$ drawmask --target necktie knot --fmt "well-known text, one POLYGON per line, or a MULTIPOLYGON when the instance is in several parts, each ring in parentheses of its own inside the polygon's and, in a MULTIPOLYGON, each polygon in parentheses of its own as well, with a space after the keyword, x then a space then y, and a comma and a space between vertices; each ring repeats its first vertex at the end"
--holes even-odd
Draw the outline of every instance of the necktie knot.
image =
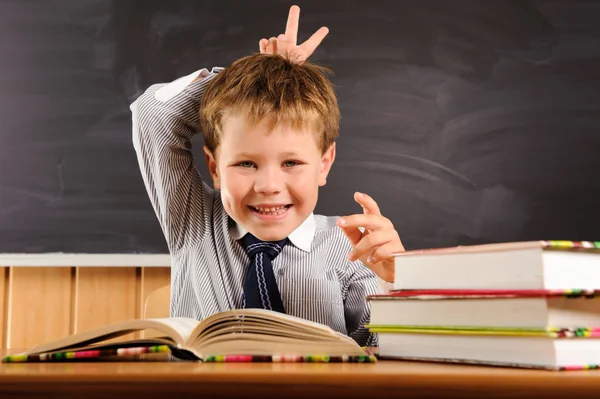
POLYGON ((273 270, 272 262, 281 251, 288 240, 287 238, 280 241, 264 241, 260 240, 248 233, 241 240, 242 244, 250 258, 250 263, 246 275, 244 285, 243 308, 261 308, 285 313, 285 309, 281 297, 273 270))
POLYGON ((279 241, 263 241, 248 233, 242 239, 242 243, 249 257, 252 258, 257 254, 262 253, 268 256, 272 260, 276 258, 282 250, 288 240, 287 238, 279 241))

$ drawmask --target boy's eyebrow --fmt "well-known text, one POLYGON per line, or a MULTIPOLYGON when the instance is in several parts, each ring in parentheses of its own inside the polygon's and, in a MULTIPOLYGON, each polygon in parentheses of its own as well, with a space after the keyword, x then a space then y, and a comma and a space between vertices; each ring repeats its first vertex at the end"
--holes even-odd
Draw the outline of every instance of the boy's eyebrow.
POLYGON ((235 158, 253 158, 260 157, 263 155, 259 153, 258 154, 254 153, 242 152, 240 153, 235 154, 235 158))
MULTIPOLYGON (((250 152, 241 152, 236 154, 235 158, 261 158, 265 156, 267 152, 248 153, 250 152)), ((295 151, 290 151, 279 154, 286 158, 289 157, 297 157, 301 155, 301 154, 295 151)))
POLYGON ((296 157, 301 155, 297 152, 293 151, 289 151, 281 154, 285 157, 296 157))

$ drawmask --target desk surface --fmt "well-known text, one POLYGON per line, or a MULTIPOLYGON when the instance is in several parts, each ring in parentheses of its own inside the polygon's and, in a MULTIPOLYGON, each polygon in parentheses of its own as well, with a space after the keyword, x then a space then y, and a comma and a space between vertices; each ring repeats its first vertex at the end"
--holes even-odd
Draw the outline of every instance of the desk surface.
POLYGON ((119 393, 131 397, 164 398, 167 393, 181 397, 233 397, 243 395, 247 397, 281 397, 285 387, 285 399, 316 397, 341 397, 346 398, 387 396, 407 398, 468 398, 565 397, 580 394, 600 393, 600 370, 564 372, 398 361, 381 361, 375 364, 298 364, 242 363, 217 364, 210 363, 154 361, 0 364, 0 397, 24 397, 52 393, 58 397, 74 397, 86 392, 91 397, 117 397, 119 393))

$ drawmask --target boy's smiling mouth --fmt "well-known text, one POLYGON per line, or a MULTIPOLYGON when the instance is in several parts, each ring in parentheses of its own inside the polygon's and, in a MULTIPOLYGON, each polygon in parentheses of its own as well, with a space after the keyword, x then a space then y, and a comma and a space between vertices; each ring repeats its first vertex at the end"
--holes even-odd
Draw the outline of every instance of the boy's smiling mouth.
POLYGON ((284 216, 287 212, 293 205, 291 204, 261 204, 256 206, 250 205, 248 207, 251 211, 262 219, 278 219, 284 216))

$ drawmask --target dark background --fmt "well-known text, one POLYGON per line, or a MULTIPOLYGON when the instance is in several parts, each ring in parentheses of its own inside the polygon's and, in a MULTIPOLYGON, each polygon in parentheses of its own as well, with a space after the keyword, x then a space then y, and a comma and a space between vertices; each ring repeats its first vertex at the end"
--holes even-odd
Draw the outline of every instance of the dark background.
MULTIPOLYGON (((332 68, 343 117, 337 158, 328 184, 321 192, 317 213, 335 215, 360 212, 351 195, 356 189, 370 193, 397 228, 407 249, 515 240, 542 239, 600 240, 600 179, 600 1, 324 0, 301 0, 300 41, 325 24, 332 30, 312 60, 332 68)), ((169 81, 203 67, 224 66, 257 50, 258 39, 283 33, 290 1, 174 0, 0 0, 0 252, 165 253, 167 248, 143 186, 131 140, 130 103, 152 83, 169 81)), ((200 136, 193 144, 198 165, 206 177, 200 136)))

